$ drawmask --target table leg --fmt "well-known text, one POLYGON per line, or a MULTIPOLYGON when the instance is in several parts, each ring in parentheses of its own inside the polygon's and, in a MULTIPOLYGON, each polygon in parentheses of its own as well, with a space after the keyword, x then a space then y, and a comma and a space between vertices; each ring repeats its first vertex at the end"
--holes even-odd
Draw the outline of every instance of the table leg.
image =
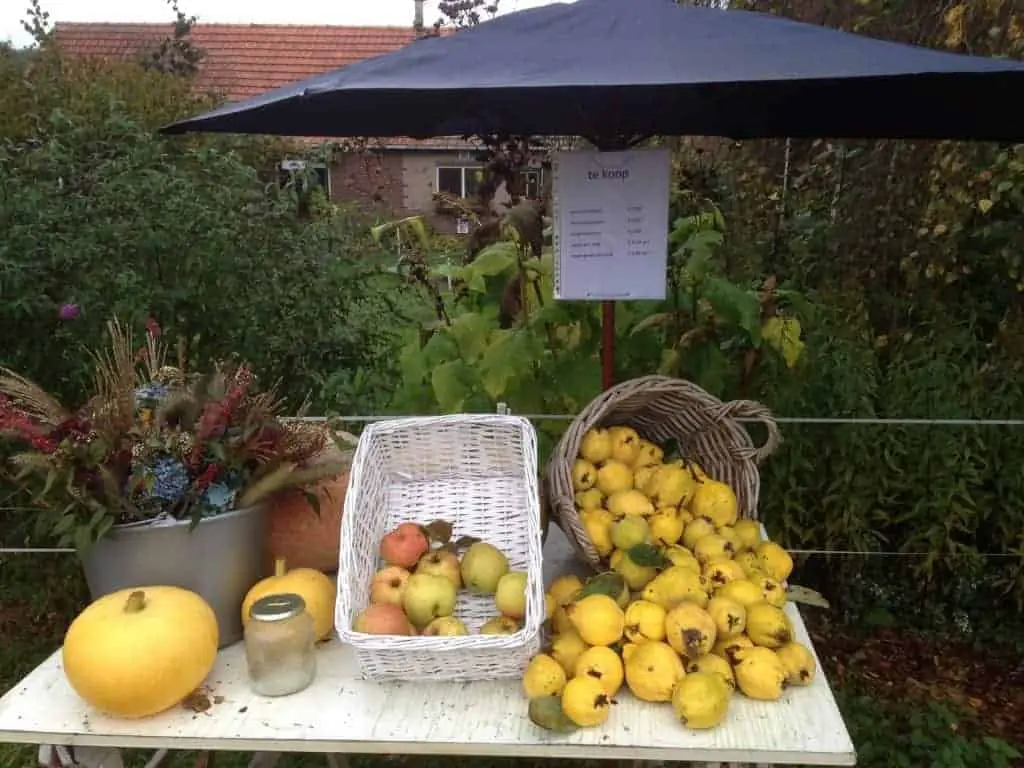
POLYGON ((45 768, 125 768, 120 752, 117 748, 101 747, 78 747, 74 748, 61 745, 40 745, 38 755, 39 765, 45 768))
POLYGON ((282 757, 282 753, 261 752, 254 754, 247 768, 274 768, 278 763, 282 757))
POLYGON ((326 760, 328 768, 349 768, 348 755, 328 753, 326 756, 326 760))

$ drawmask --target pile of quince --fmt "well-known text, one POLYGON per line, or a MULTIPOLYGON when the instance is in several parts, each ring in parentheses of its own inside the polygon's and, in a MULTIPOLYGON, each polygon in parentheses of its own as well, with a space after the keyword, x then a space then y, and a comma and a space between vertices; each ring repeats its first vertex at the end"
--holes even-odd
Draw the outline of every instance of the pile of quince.
POLYGON ((712 728, 724 722, 734 692, 757 700, 778 701, 786 687, 809 685, 816 675, 816 661, 809 648, 795 640, 793 625, 784 609, 793 561, 789 553, 775 542, 764 539, 758 522, 738 519, 737 495, 727 483, 714 479, 692 461, 665 458, 665 451, 625 425, 586 432, 573 472, 577 506, 591 542, 611 568, 583 582, 575 575, 562 575, 549 584, 546 596, 551 640, 546 650, 531 660, 522 679, 532 721, 548 730, 563 731, 604 724, 623 685, 639 700, 670 703, 681 723, 692 729, 712 728))

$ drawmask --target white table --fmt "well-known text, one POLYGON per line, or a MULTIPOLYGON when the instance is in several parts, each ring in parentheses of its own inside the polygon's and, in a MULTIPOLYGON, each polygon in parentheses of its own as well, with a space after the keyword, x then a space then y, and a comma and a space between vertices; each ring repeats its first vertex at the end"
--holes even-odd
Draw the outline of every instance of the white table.
MULTIPOLYGON (((229 751, 422 754, 772 764, 855 765, 854 748, 827 681, 821 673, 810 687, 787 690, 782 701, 767 703, 734 696, 726 723, 710 731, 688 731, 675 720, 670 706, 640 702, 623 690, 608 722, 601 728, 583 729, 569 735, 552 735, 533 726, 526 716, 526 703, 517 680, 471 683, 381 683, 359 680, 349 651, 334 640, 318 649, 318 678, 309 689, 290 697, 275 699, 257 697, 249 692, 241 643, 222 650, 207 683, 213 705, 202 714, 179 708, 143 721, 122 721, 104 716, 84 704, 67 685, 57 651, 0 700, 0 742, 101 747, 229 751)), ((569 549, 559 530, 553 526, 545 554, 547 571, 564 572, 569 549)), ((787 606, 800 641, 811 645, 805 627, 795 606, 787 606)))

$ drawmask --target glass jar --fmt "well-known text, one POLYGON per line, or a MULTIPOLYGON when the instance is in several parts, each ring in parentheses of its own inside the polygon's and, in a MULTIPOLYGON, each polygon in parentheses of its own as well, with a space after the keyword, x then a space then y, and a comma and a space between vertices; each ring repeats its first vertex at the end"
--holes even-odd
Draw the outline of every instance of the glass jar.
POLYGON ((314 620, 306 610, 304 600, 297 594, 283 593, 266 596, 256 601, 250 609, 250 619, 245 628, 244 641, 246 659, 251 688, 255 693, 265 696, 282 696, 292 694, 304 689, 315 679, 316 669, 314 620))

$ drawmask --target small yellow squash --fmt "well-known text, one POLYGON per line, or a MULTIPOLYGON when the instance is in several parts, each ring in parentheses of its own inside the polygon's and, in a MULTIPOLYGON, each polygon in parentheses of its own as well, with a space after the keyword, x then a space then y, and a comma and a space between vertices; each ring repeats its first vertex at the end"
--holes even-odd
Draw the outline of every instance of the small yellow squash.
POLYGON ((201 685, 215 663, 219 641, 219 630, 214 610, 196 593, 173 586, 151 586, 123 590, 106 595, 91 603, 72 622, 66 634, 62 651, 63 668, 69 684, 81 698, 99 710, 113 716, 132 719, 152 716, 175 706, 201 685))
POLYGON ((313 619, 317 638, 322 640, 330 634, 334 626, 334 615, 336 591, 335 583, 323 572, 309 568, 286 569, 286 561, 279 557, 275 562, 275 574, 255 584, 246 595, 241 608, 243 627, 250 619, 249 613, 252 605, 261 598, 271 594, 294 593, 302 597, 306 605, 306 609, 313 619))

